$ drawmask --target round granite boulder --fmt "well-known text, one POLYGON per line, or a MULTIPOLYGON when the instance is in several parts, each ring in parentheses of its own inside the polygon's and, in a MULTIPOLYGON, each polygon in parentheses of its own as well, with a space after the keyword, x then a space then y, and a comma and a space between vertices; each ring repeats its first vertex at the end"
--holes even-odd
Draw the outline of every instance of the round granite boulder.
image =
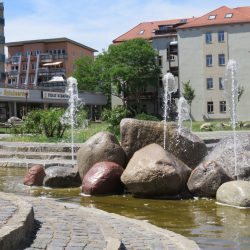
POLYGON ((25 175, 23 183, 24 185, 33 186, 41 186, 43 185, 43 181, 46 174, 43 166, 38 164, 33 166, 29 169, 27 174, 25 175))
POLYGON ((250 207, 250 182, 246 181, 238 180, 236 181, 232 181, 225 183, 219 187, 216 194, 216 198, 218 202, 229 205, 233 206, 242 207, 250 207))
POLYGON ((154 196, 163 196, 178 195, 185 191, 186 191, 186 184, 191 172, 191 169, 181 161, 176 158, 175 156, 163 149, 160 145, 156 144, 151 144, 137 151, 133 156, 129 162, 121 177, 121 180, 125 185, 129 192, 137 196, 154 196))
POLYGON ((121 193, 123 190, 123 184, 120 179, 121 175, 122 174, 124 170, 121 166, 116 163, 112 162, 98 162, 92 167, 90 169, 86 174, 83 179, 82 186, 82 192, 86 194, 95 195, 99 195, 112 194, 121 193))
POLYGON ((205 159, 205 161, 215 161, 222 166, 228 175, 233 178, 237 178, 239 180, 243 180, 250 181, 250 134, 246 134, 242 135, 238 134, 236 138, 236 160, 237 164, 235 168, 234 149, 234 140, 232 136, 225 139, 221 141, 215 146, 211 152, 205 159))
MULTIPOLYGON (((126 118, 121 121, 120 126, 120 130, 122 138, 121 145, 125 152, 129 161, 135 152, 144 147, 150 144, 155 143, 161 145, 163 148, 164 142, 164 123, 160 122, 139 120, 128 118, 126 118)), ((205 144, 199 137, 185 129, 179 131, 176 125, 171 123, 167 123, 166 126, 166 139, 165 137, 166 150, 174 155, 188 166, 193 169, 198 165, 207 154, 207 148, 205 144)))
POLYGON ((223 169, 221 165, 214 161, 210 161, 208 162, 202 163, 192 171, 187 184, 189 191, 194 195, 200 197, 214 197, 216 196, 216 192, 220 186, 224 183, 232 180, 232 178, 228 176, 224 169, 223 169))
POLYGON ((77 168, 75 168, 64 166, 54 166, 47 168, 45 171, 46 175, 43 182, 43 185, 48 187, 55 188, 61 188, 76 187, 80 187, 81 183, 81 180, 77 168))
POLYGON ((105 161, 114 162, 125 168, 126 162, 126 156, 124 151, 116 138, 112 133, 108 132, 99 132, 87 140, 80 148, 77 153, 77 164, 79 169, 79 173, 82 180, 88 171, 95 163, 105 161))

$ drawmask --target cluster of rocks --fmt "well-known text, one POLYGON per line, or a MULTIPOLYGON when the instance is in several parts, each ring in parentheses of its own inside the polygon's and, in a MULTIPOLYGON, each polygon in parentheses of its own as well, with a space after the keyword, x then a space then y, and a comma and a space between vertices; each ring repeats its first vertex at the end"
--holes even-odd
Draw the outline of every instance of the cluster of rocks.
MULTIPOLYGON (((201 197, 213 197, 217 196, 218 201, 239 206, 249 204, 246 200, 247 191, 245 185, 239 185, 235 184, 235 169, 233 155, 233 142, 231 137, 219 143, 207 156, 207 149, 205 143, 197 136, 186 130, 178 131, 175 125, 167 125, 166 134, 166 149, 163 148, 163 140, 164 124, 159 122, 143 121, 132 119, 123 119, 120 125, 122 139, 120 144, 112 133, 106 132, 99 132, 84 143, 77 152, 77 168, 72 169, 59 167, 52 167, 42 171, 40 166, 39 182, 33 183, 25 181, 26 185, 43 185, 51 187, 60 187, 81 186, 82 192, 93 195, 100 195, 120 193, 126 190, 135 196, 154 197, 165 197, 172 196, 189 195, 201 197), (239 193, 236 204, 226 199, 231 196, 224 195, 230 192, 239 193)), ((239 167, 237 174, 238 179, 250 181, 250 136, 244 136, 244 138, 238 138, 238 142, 237 146, 239 154, 237 161, 239 167)), ((31 177, 34 171, 32 168, 28 171, 31 177)))

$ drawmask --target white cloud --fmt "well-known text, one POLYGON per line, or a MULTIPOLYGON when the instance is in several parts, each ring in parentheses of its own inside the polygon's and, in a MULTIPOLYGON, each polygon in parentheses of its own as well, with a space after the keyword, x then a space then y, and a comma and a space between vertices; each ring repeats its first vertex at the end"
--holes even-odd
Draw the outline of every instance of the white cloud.
MULTIPOLYGON (((183 1, 159 0, 149 1, 151 0, 121 0, 117 1, 107 0, 100 1, 96 0, 73 0, 75 1, 57 0, 26 0, 26 4, 31 4, 34 10, 30 14, 22 15, 22 11, 20 8, 20 14, 14 18, 6 16, 5 36, 7 42, 16 41, 45 38, 66 37, 72 39, 101 51, 104 47, 105 50, 112 41, 112 40, 124 33, 139 23, 144 21, 148 21, 190 17, 204 14, 220 6, 217 0, 206 1, 190 0, 183 3, 183 1)), ((220 5, 227 5, 230 7, 235 7, 235 1, 229 0, 224 2, 220 5)), ((8 3, 5 3, 5 9, 8 8, 8 3)))

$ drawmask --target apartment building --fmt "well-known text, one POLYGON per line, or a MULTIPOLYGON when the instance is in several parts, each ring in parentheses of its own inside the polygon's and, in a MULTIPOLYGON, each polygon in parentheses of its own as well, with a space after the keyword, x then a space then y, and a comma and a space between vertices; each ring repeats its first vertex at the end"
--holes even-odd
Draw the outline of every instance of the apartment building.
POLYGON ((238 72, 237 79, 240 85, 244 87, 244 92, 240 100, 238 108, 238 115, 240 120, 249 120, 250 116, 248 109, 250 106, 250 102, 249 98, 250 92, 249 82, 250 76, 250 7, 230 8, 223 6, 196 19, 192 22, 179 27, 177 31, 179 51, 179 77, 181 83, 190 80, 191 84, 195 91, 196 96, 192 104, 192 115, 195 120, 229 119, 229 112, 225 95, 223 81, 225 74, 226 66, 229 59, 235 59, 238 65, 238 72))
MULTIPOLYGON (((12 42, 4 44, 8 47, 8 57, 6 60, 6 78, 5 82, 0 83, 0 120, 4 121, 12 116, 16 116, 21 117, 26 114, 29 110, 41 108, 56 107, 66 107, 68 98, 65 94, 66 78, 72 75, 74 68, 74 61, 83 56, 88 56, 94 58, 95 49, 89 47, 67 38, 56 38, 54 39, 47 39, 12 42)), ((99 113, 101 106, 106 104, 106 98, 103 94, 89 93, 79 93, 80 98, 82 98, 83 103, 89 107, 92 119, 95 113, 99 113)))
MULTIPOLYGON (((162 70, 162 76, 159 78, 157 86, 147 86, 145 89, 143 94, 141 94, 141 102, 144 109, 147 113, 154 114, 162 114, 163 110, 162 111, 163 101, 162 103, 163 95, 163 77, 167 72, 171 72, 175 77, 177 85, 178 83, 179 68, 178 65, 178 51, 177 32, 177 28, 192 21, 194 19, 178 19, 158 21, 148 22, 144 22, 139 24, 127 32, 112 41, 115 45, 131 39, 138 38, 142 38, 150 42, 152 46, 158 53, 158 63, 162 70)), ((113 96, 112 103, 115 107, 115 105, 121 104, 117 98, 113 96)), ((174 97, 179 97, 179 92, 178 90, 174 97)))
MULTIPOLYGON (((249 98, 250 90, 248 82, 250 78, 250 7, 227 8, 225 5, 200 17, 152 22, 141 23, 113 41, 113 43, 118 43, 134 38, 141 37, 149 41, 158 52, 159 56, 159 63, 162 68, 162 75, 165 75, 168 71, 173 73, 178 84, 179 90, 175 97, 182 91, 183 83, 189 81, 195 90, 195 98, 192 104, 192 116, 194 120, 229 119, 229 113, 223 88, 223 81, 228 60, 233 59, 237 61, 239 67, 238 72, 238 80, 240 85, 244 87, 244 92, 240 100, 238 108, 238 116, 240 120, 250 120, 250 115, 247 109, 250 104, 249 98)), ((161 114, 161 107, 162 79, 159 79, 159 83, 157 91, 158 101, 158 106, 157 113, 161 114)))
POLYGON ((4 81, 5 77, 5 61, 4 46, 5 42, 4 29, 5 24, 4 13, 4 6, 3 2, 0 2, 0 81, 4 81))

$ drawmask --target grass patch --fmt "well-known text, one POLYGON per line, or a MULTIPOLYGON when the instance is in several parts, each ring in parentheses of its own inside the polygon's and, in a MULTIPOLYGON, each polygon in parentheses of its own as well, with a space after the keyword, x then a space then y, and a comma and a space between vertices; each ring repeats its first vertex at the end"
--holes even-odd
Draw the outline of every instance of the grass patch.
MULTIPOLYGON (((67 142, 71 142, 71 131, 70 129, 65 132, 63 138, 58 138, 54 137, 52 138, 48 138, 44 135, 16 135, 12 137, 2 138, 0 139, 1 141, 20 142, 35 142, 48 143, 67 142)), ((77 143, 82 143, 95 134, 101 131, 107 131, 108 123, 104 122, 99 123, 91 122, 87 128, 75 129, 74 132, 74 142, 77 143)))

